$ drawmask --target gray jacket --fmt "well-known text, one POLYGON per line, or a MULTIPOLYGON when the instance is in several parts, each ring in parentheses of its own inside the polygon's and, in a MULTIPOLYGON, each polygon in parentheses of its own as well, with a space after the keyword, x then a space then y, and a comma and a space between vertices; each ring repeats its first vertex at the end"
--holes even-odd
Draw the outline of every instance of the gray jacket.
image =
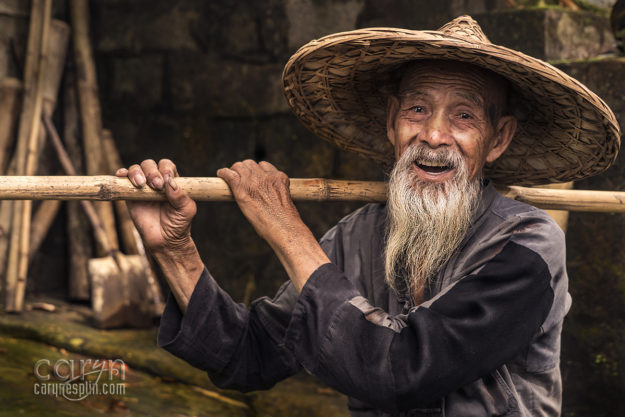
POLYGON ((348 396, 351 416, 558 416, 561 408, 561 380, 559 368, 560 338, 563 319, 570 306, 565 266, 564 233, 544 211, 501 197, 491 185, 485 187, 475 220, 463 242, 426 293, 426 301, 416 307, 407 296, 397 295, 384 284, 383 250, 386 209, 384 205, 368 205, 345 217, 320 240, 331 261, 312 274, 299 297, 290 283, 284 284, 273 299, 265 297, 255 301, 250 310, 234 303, 205 270, 196 288, 183 318, 171 296, 161 322, 158 344, 207 372, 218 386, 246 391, 266 388, 304 368, 348 396))

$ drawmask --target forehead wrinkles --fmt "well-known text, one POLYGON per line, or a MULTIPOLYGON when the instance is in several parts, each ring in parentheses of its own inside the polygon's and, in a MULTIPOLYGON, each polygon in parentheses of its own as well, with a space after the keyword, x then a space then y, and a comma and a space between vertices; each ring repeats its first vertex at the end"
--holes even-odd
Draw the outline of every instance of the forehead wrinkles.
POLYGON ((407 67, 402 77, 399 87, 399 95, 406 95, 423 92, 423 88, 433 88, 448 87, 463 90, 470 96, 478 96, 483 106, 494 99, 491 96, 499 94, 496 81, 483 69, 469 64, 450 61, 435 61, 425 60, 423 61, 415 61, 407 67))

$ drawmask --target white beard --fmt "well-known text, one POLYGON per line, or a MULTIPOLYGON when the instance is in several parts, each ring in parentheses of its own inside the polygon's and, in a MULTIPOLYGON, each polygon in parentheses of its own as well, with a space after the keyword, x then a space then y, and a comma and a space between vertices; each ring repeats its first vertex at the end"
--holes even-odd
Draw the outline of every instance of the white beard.
POLYGON ((385 281, 393 290, 398 291, 398 282, 409 291, 416 303, 420 302, 422 292, 424 288, 451 256, 463 239, 470 225, 481 194, 481 178, 469 180, 467 168, 463 158, 459 155, 446 149, 435 151, 425 144, 411 146, 406 149, 392 170, 389 183, 387 241, 385 253, 385 281), (424 161, 439 162, 456 168, 456 173, 451 180, 441 183, 431 183, 419 179, 414 171, 414 163, 418 159, 424 161))

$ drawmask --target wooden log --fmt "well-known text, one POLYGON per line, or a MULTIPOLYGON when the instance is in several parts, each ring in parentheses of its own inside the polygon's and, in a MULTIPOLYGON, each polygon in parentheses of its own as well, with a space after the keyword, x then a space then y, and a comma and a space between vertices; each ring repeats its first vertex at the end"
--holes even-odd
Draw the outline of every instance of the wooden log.
MULTIPOLYGON (((15 169, 17 174, 25 175, 27 171, 28 152, 33 141, 32 136, 36 138, 39 131, 40 113, 42 101, 42 91, 40 87, 42 80, 41 60, 40 56, 45 42, 43 38, 44 33, 48 30, 51 16, 51 0, 32 0, 24 77, 24 92, 22 112, 18 131, 15 169)), ((13 209, 10 244, 6 274, 5 301, 5 310, 13 312, 22 311, 23 293, 25 282, 21 282, 24 262, 28 255, 27 240, 29 236, 30 216, 31 201, 15 202, 13 209), (27 224, 22 225, 25 216, 27 224)))
MULTIPOLYGON (((87 175, 95 175, 107 173, 103 147, 101 141, 102 124, 100 103, 99 102, 96 69, 91 46, 89 40, 89 9, 87 0, 70 0, 71 21, 75 63, 77 74, 77 85, 81 118, 87 175)), ((95 204, 99 217, 104 224, 109 236, 109 240, 116 248, 118 247, 113 208, 110 203, 101 202, 95 204)), ((104 256, 107 252, 98 245, 100 255, 104 256)))
POLYGON ((14 78, 5 78, 0 83, 0 172, 4 173, 7 165, 11 149, 13 145, 15 136, 14 136, 18 113, 22 88, 22 82, 14 78))
MULTIPOLYGON (((93 257, 92 243, 89 231, 89 223, 78 201, 68 201, 66 206, 67 214, 67 228, 69 244, 69 283, 68 294, 71 299, 78 300, 88 300, 90 296, 90 287, 88 267, 88 260, 93 257)), ((78 173, 82 175, 85 171, 84 169, 83 154, 79 139, 80 130, 75 75, 71 62, 65 74, 64 109, 64 130, 63 135, 70 160, 78 173)))

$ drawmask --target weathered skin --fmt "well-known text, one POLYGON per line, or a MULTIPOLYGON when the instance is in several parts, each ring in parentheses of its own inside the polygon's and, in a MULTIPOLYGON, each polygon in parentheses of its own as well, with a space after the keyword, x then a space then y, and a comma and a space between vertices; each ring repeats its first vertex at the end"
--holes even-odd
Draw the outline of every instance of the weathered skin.
MULTIPOLYGON (((508 146, 516 127, 516 121, 513 116, 499 117, 505 96, 502 91, 505 87, 499 80, 490 78, 486 73, 472 66, 448 62, 428 61, 409 68, 404 75, 397 95, 390 97, 388 107, 387 134, 389 139, 394 146, 396 158, 400 157, 406 148, 418 142, 423 142, 433 149, 445 147, 460 154, 467 163, 471 180, 481 173, 484 163, 496 160, 508 146)), ((423 180, 435 182, 443 182, 453 177, 453 170, 437 173, 427 172, 415 166, 415 173, 423 180)))
MULTIPOLYGON (((418 142, 424 142, 433 149, 447 147, 459 153, 467 162, 472 178, 480 174, 485 162, 497 159, 510 143, 516 127, 516 120, 511 116, 497 117, 503 101, 502 84, 482 71, 469 65, 436 61, 429 61, 408 69, 402 80, 398 97, 390 97, 388 108, 388 136, 395 148, 396 157, 400 157, 408 147, 418 142)), ((260 236, 271 245, 299 293, 312 273, 329 260, 308 228, 303 222, 290 197, 288 177, 269 163, 246 160, 217 171, 217 175, 228 183, 241 210, 260 236)), ((164 191, 169 201, 161 203, 129 202, 131 215, 145 242, 164 272, 169 285, 182 311, 186 311, 189 300, 204 266, 190 234, 190 223, 196 211, 196 205, 175 183, 177 168, 171 161, 164 159, 158 162, 148 160, 117 171, 118 176, 127 176, 133 185, 140 187, 147 186, 164 191)), ((453 176, 453 170, 435 170, 421 169, 415 163, 415 170, 418 176, 427 181, 445 181, 453 176)))

